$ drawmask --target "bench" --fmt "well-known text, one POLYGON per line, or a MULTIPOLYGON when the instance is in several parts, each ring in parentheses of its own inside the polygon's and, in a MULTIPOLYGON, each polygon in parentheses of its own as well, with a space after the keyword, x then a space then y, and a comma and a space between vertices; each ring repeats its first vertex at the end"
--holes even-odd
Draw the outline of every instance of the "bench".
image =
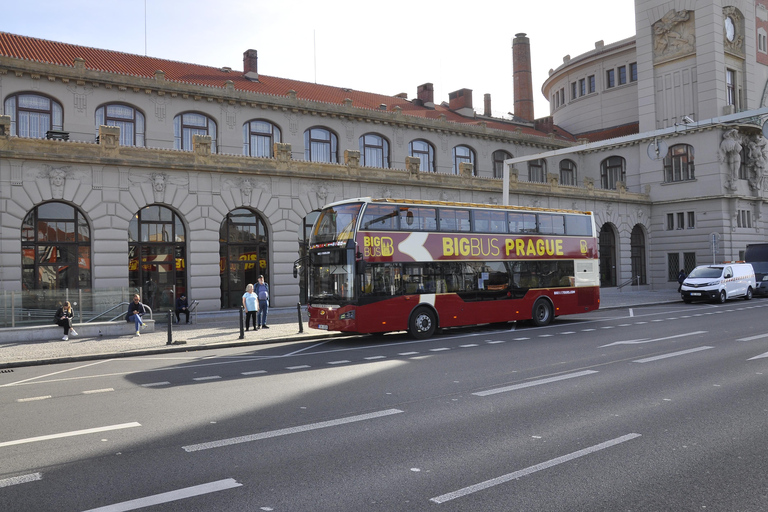
MULTIPOLYGON (((14 342, 45 341, 59 341, 63 335, 63 328, 55 324, 45 325, 0 328, 0 345, 14 342)), ((135 323, 122 320, 107 322, 74 323, 73 327, 78 333, 78 338, 83 338, 107 336, 135 335, 135 323)), ((155 320, 149 319, 144 319, 145 327, 141 332, 155 332, 155 320)), ((71 336, 71 340, 76 338, 71 336)))

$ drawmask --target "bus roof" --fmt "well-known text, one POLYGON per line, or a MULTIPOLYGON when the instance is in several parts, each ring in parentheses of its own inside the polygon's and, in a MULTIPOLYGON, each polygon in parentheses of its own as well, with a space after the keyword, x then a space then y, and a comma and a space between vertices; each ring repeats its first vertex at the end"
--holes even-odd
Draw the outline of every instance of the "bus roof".
POLYGON ((449 201, 382 198, 361 197, 352 199, 343 200, 327 204, 323 208, 333 207, 339 205, 359 202, 368 203, 385 203, 415 205, 422 205, 446 207, 481 208, 499 210, 511 210, 541 212, 554 212, 587 215, 592 215, 592 211, 581 211, 565 209, 558 209, 538 207, 525 207, 513 205, 509 205, 505 206, 501 205, 449 201))

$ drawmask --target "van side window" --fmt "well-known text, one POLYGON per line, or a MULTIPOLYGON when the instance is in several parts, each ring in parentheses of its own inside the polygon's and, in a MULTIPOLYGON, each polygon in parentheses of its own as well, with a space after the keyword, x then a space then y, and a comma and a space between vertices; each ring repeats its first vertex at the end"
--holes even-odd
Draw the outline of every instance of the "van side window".
POLYGON ((724 278, 731 278, 733 277, 733 273, 731 267, 727 267, 725 270, 724 274, 724 278))

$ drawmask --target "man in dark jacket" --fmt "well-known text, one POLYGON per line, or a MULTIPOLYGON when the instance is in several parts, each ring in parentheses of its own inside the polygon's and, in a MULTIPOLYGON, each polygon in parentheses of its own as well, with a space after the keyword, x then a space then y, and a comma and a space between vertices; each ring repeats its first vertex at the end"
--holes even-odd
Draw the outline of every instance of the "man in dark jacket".
POLYGON ((186 318, 186 324, 190 323, 189 322, 189 315, 188 302, 186 296, 182 294, 176 301, 175 311, 176 317, 176 324, 180 323, 180 314, 184 314, 186 318))
POLYGON ((686 272, 682 269, 681 269, 678 275, 677 279, 679 284, 677 292, 679 293, 681 292, 681 288, 684 281, 687 276, 686 272))

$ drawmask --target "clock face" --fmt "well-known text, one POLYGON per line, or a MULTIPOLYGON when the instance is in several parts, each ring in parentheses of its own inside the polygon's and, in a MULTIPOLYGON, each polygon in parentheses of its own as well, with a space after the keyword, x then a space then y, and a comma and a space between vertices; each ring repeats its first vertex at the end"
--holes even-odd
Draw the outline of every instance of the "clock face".
POLYGON ((731 42, 734 40, 735 34, 735 25, 733 19, 730 17, 726 17, 725 22, 725 35, 727 40, 731 42))

